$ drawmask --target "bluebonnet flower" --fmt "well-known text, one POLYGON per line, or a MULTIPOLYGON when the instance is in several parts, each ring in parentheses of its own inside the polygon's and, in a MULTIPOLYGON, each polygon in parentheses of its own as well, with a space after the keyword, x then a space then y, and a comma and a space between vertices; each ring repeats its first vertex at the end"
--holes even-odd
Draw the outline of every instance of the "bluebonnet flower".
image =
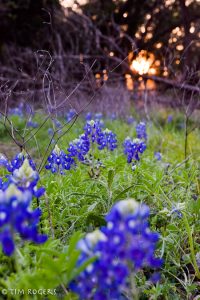
POLYGON ((175 203, 172 207, 172 209, 169 214, 169 215, 173 215, 179 218, 182 218, 182 212, 185 208, 185 203, 175 203))
POLYGON ((114 113, 110 114, 109 113, 109 118, 112 120, 116 120, 117 118, 116 114, 114 113))
POLYGON ((103 114, 101 113, 96 113, 94 117, 95 121, 101 121, 103 117, 103 114))
POLYGON ((130 280, 130 276, 132 276, 142 269, 146 268, 155 269, 160 268, 162 264, 162 260, 155 257, 156 244, 159 238, 158 233, 150 231, 148 220, 150 212, 149 207, 144 204, 138 204, 134 199, 127 199, 119 202, 115 204, 106 218, 107 226, 86 235, 86 237, 79 242, 77 247, 81 252, 78 263, 79 266, 93 256, 96 260, 91 264, 70 284, 70 288, 79 295, 80 299, 96 299, 113 300, 122 299, 127 290, 131 288, 130 280))
POLYGON ((92 121, 87 122, 84 128, 85 130, 85 138, 87 138, 90 142, 91 143, 95 143, 98 145, 98 149, 101 150, 105 148, 112 151, 117 147, 117 143, 116 134, 114 134, 111 130, 107 129, 103 131, 102 130, 100 126, 98 121, 90 120, 92 121))
POLYGON ((157 160, 159 161, 162 160, 162 154, 160 152, 156 152, 155 151, 154 156, 156 159, 157 160))
POLYGON ((21 118, 25 117, 24 116, 23 111, 23 107, 24 107, 23 103, 20 103, 18 107, 12 108, 11 107, 8 111, 9 115, 17 116, 21 118))
POLYGON ((36 168, 35 164, 32 159, 28 157, 28 155, 25 151, 24 149, 23 151, 19 153, 9 162, 7 166, 7 170, 11 173, 15 172, 14 171, 14 170, 19 169, 22 165, 25 159, 28 158, 30 165, 34 171, 36 168))
POLYGON ((53 136, 54 132, 53 128, 48 128, 48 135, 53 136))
POLYGON ((155 272, 155 274, 154 272, 150 278, 150 281, 154 284, 158 283, 161 279, 161 274, 159 272, 155 272))
POLYGON ((94 145, 97 145, 99 150, 106 148, 112 152, 117 146, 117 142, 116 135, 111 131, 107 129, 103 131, 99 125, 99 121, 90 120, 92 121, 88 121, 84 127, 84 134, 80 135, 78 139, 76 139, 69 144, 67 157, 71 159, 75 166, 75 160, 76 158, 83 163, 89 165, 91 168, 91 172, 88 173, 93 177, 97 175, 95 172, 99 173, 99 167, 103 166, 99 159, 95 159, 94 154, 94 145))
POLYGON ((70 109, 66 116, 67 123, 68 122, 70 122, 77 113, 75 109, 70 109))
POLYGON ((47 236, 39 234, 37 228, 41 214, 40 208, 38 208, 32 211, 31 206, 32 195, 29 191, 21 192, 13 183, 4 191, 0 191, 0 244, 1 242, 3 252, 8 256, 12 255, 15 249, 15 235, 19 234, 22 239, 32 241, 38 244, 44 243, 47 239, 47 236))
POLYGON ((56 173, 59 172, 62 176, 65 172, 65 170, 70 170, 74 165, 75 167, 75 162, 73 158, 70 156, 64 153, 64 151, 60 150, 58 146, 56 145, 54 149, 48 158, 48 162, 46 166, 44 167, 48 170, 51 170, 52 173, 56 173))
POLYGON ((37 128, 39 126, 37 122, 34 122, 31 120, 27 122, 27 127, 37 128))
POLYGON ((196 259, 198 267, 200 268, 200 253, 199 251, 196 255, 196 259))
POLYGON ((0 176, 0 190, 6 190, 9 185, 8 181, 6 176, 5 176, 1 178, 0 176))
POLYGON ((23 106, 24 109, 26 114, 30 117, 34 117, 35 114, 34 109, 30 104, 26 104, 26 102, 23 106))
POLYGON ((37 198, 39 198, 44 194, 45 190, 43 187, 38 188, 37 185, 37 184, 39 180, 39 175, 37 171, 33 169, 31 165, 30 166, 30 161, 26 158, 20 168, 14 170, 12 175, 8 176, 8 184, 14 183, 21 191, 24 191, 29 190, 32 194, 34 196, 37 198))
POLYGON ((97 140, 98 145, 99 145, 98 149, 101 150, 105 148, 106 148, 111 151, 113 151, 117 146, 117 141, 116 134, 114 134, 111 130, 107 129, 103 131, 102 130, 102 134, 100 134, 97 140))
POLYGON ((61 122, 57 119, 54 119, 53 122, 56 128, 61 128, 62 126, 61 122))
POLYGON ((135 118, 134 120, 133 116, 128 116, 127 119, 127 123, 130 125, 134 123, 135 122, 135 118))
POLYGON ((85 117, 86 122, 87 121, 91 121, 92 119, 92 113, 90 112, 88 112, 85 117))
POLYGON ((141 123, 137 124, 136 129, 137 138, 141 139, 145 139, 145 140, 147 139, 146 124, 143 122, 139 122, 141 123))
POLYGON ((8 159, 2 154, 0 152, 0 167, 2 167, 7 168, 9 163, 8 159))
POLYGON ((74 158, 77 157, 79 161, 82 161, 82 163, 85 159, 85 155, 89 152, 90 148, 90 142, 87 135, 83 134, 78 137, 80 138, 73 140, 75 141, 70 142, 69 146, 67 150, 68 150, 69 156, 74 158))
MULTIPOLYGON (((140 156, 139 155, 143 153, 146 149, 146 145, 143 140, 139 139, 133 139, 132 141, 130 137, 127 137, 124 142, 123 145, 124 149, 124 153, 127 157, 127 161, 128 163, 135 162, 140 160, 140 156)), ((133 168, 135 166, 133 163, 133 168)))
POLYGON ((85 136, 93 143, 97 142, 101 135, 102 135, 102 131, 98 121, 97 121, 92 120, 87 122, 84 128, 85 132, 85 136))
POLYGON ((167 119, 167 123, 171 123, 173 120, 173 116, 172 115, 168 115, 167 119))
POLYGON ((102 128, 104 127, 103 114, 101 113, 96 113, 94 116, 94 120, 96 124, 98 124, 99 127, 102 128))

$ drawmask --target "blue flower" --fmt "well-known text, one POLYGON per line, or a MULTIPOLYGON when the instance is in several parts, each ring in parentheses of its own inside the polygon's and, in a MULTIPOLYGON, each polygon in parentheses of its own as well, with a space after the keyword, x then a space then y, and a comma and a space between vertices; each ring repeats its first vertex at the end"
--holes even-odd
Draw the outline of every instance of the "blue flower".
POLYGON ((127 123, 130 125, 134 123, 135 122, 135 118, 134 120, 133 116, 128 116, 127 119, 127 123))
POLYGON ((19 169, 22 165, 25 159, 28 158, 30 165, 34 171, 36 168, 35 164, 31 158, 29 158, 27 153, 23 150, 23 151, 15 156, 7 166, 7 170, 11 173, 15 172, 14 171, 14 170, 19 169))
POLYGON ((25 191, 29 190, 32 194, 34 196, 37 198, 39 198, 44 194, 45 190, 43 187, 38 188, 37 185, 37 184, 39 180, 39 175, 37 171, 33 169, 31 165, 30 166, 30 161, 26 158, 20 168, 14 170, 12 175, 8 176, 8 185, 12 183, 14 183, 21 191, 25 191))
POLYGON ((23 103, 20 103, 18 107, 12 108, 11 107, 8 111, 9 115, 16 116, 17 116, 21 118, 25 117, 24 116, 23 110, 24 106, 23 103))
POLYGON ((116 134, 114 134, 111 130, 107 129, 103 131, 102 132, 99 136, 97 140, 98 145, 99 145, 98 149, 101 150, 105 148, 106 148, 111 151, 113 151, 117 146, 117 141, 116 134))
POLYGON ((85 117, 85 120, 88 121, 92 120, 92 113, 90 112, 88 112, 85 117))
POLYGON ((94 120, 98 125, 99 127, 103 128, 104 127, 103 114, 101 113, 96 113, 94 116, 94 120))
POLYGON ((70 109, 66 116, 67 123, 68 122, 70 122, 77 113, 75 109, 70 109))
POLYGON ((75 162, 73 158, 69 155, 65 154, 64 151, 60 150, 58 146, 56 145, 54 149, 48 158, 48 162, 46 166, 44 167, 48 170, 51 170, 52 173, 57 173, 58 171, 61 175, 65 174, 65 170, 69 170, 73 167, 75 166, 75 162))
POLYGON ((113 113, 109 114, 110 121, 111 120, 116 120, 117 118, 116 114, 114 113, 113 113))
POLYGON ((139 122, 141 123, 137 124, 136 129, 137 138, 141 139, 145 139, 145 140, 147 139, 146 124, 143 122, 139 122))
MULTIPOLYGON (((84 263, 88 258, 94 257, 95 261, 91 264, 70 284, 70 288, 79 295, 80 299, 102 299, 106 300, 123 299, 123 295, 131 286, 130 276, 132 276, 142 269, 155 269, 160 268, 162 264, 162 260, 155 257, 156 244, 159 238, 159 233, 150 231, 148 220, 150 212, 148 205, 137 203, 133 198, 116 203, 106 217, 107 225, 99 230, 95 230, 94 232, 87 234, 85 238, 78 242, 78 248, 81 252, 78 263, 79 266, 84 263)), ((155 275, 153 279, 159 279, 155 275)))
POLYGON ((97 121, 92 120, 87 122, 84 128, 85 132, 85 136, 93 143, 97 142, 100 137, 102 134, 102 130, 98 121, 97 121))
POLYGON ((75 141, 70 142, 68 149, 67 148, 70 157, 75 158, 76 156, 78 160, 83 162, 85 159, 85 155, 89 152, 90 148, 90 142, 87 135, 83 134, 79 137, 80 138, 73 140, 75 141))
MULTIPOLYGON (((139 155, 143 153, 146 149, 146 144, 140 139, 133 139, 132 141, 130 137, 127 137, 124 142, 123 145, 124 149, 124 153, 127 157, 127 162, 130 163, 135 161, 139 161, 140 160, 140 156, 139 155)), ((133 168, 135 165, 136 164, 133 164, 133 168)))
POLYGON ((91 120, 91 121, 86 122, 86 124, 84 128, 84 134, 80 135, 79 138, 72 141, 67 149, 68 153, 67 156, 73 160, 76 158, 80 161, 84 163, 92 166, 93 169, 96 165, 97 168, 102 165, 100 161, 95 159, 94 156, 94 145, 97 145, 98 149, 101 150, 105 148, 106 148, 111 151, 113 151, 117 146, 117 142, 116 135, 111 131, 107 129, 103 131, 100 126, 98 121, 91 120), (90 154, 90 156, 87 155, 90 154), (91 160, 89 159, 92 158, 91 160))
POLYGON ((107 129, 106 129, 103 131, 98 121, 90 120, 92 121, 87 122, 84 128, 85 132, 85 138, 89 140, 90 143, 95 143, 98 145, 98 149, 101 150, 105 148, 112 151, 117 147, 117 143, 116 134, 114 134, 111 130, 107 129))
POLYGON ((171 123, 173 120, 173 116, 172 115, 168 115, 167 119, 167 123, 171 123))
POLYGON ((0 167, 3 167, 7 169, 8 165, 9 165, 9 161, 8 160, 4 155, 0 153, 0 167))
POLYGON ((54 118, 53 122, 56 128, 61 128, 62 126, 61 122, 59 120, 55 119, 54 118))
POLYGON ((53 128, 48 128, 48 135, 53 136, 54 132, 53 128))
POLYGON ((159 162, 162 158, 162 154, 159 152, 155 152, 154 155, 154 156, 159 162))
POLYGON ((27 127, 37 128, 39 126, 37 122, 34 122, 30 120, 30 121, 27 122, 27 127))
POLYGON ((10 186, 4 191, 0 191, 0 241, 4 253, 9 256, 12 255, 15 249, 15 235, 18 234, 20 235, 22 239, 32 241, 38 244, 43 243, 47 240, 47 236, 39 234, 37 228, 41 214, 40 208, 31 211, 31 206, 32 194, 28 191, 23 192, 18 189, 14 184, 10 184, 10 186))
POLYGON ((96 113, 94 117, 95 121, 101 121, 103 117, 103 114, 101 113, 96 113))
POLYGON ((183 214, 182 216, 182 212, 185 208, 185 203, 177 203, 172 206, 172 210, 170 211, 170 215, 174 215, 175 217, 182 218, 183 214))

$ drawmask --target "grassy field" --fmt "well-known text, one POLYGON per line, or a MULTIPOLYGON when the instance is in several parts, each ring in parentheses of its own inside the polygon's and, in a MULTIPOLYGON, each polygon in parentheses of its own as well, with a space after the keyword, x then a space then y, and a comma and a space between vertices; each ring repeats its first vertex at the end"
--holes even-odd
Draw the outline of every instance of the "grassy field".
MULTIPOLYGON (((116 133, 118 146, 114 151, 93 149, 95 158, 100 160, 102 164, 95 176, 91 176, 91 171, 88 165, 78 162, 76 168, 66 171, 65 175, 53 174, 44 168, 40 174, 39 186, 44 186, 46 190, 45 195, 41 197, 39 205, 42 211, 40 230, 48 235, 48 241, 41 245, 24 242, 16 235, 16 248, 13 256, 8 257, 1 253, 0 274, 0 289, 7 291, 1 294, 0 299, 77 299, 77 295, 72 293, 68 287, 69 282, 77 276, 82 269, 77 264, 78 251, 76 247, 77 241, 87 233, 105 225, 105 217, 115 203, 120 200, 133 198, 139 202, 147 204, 150 209, 150 229, 161 234, 156 249, 156 256, 163 258, 164 262, 160 270, 161 278, 155 285, 146 280, 150 271, 141 269, 135 276, 139 299, 165 299, 174 300, 191 299, 198 300, 200 293, 200 199, 199 152, 200 154, 199 130, 195 129, 188 137, 187 150, 187 157, 185 161, 185 142, 184 119, 182 115, 174 116, 172 122, 167 122, 166 117, 159 114, 153 122, 147 122, 147 148, 141 155, 141 160, 137 162, 134 172, 124 156, 122 143, 127 136, 136 138, 136 124, 140 121, 139 119, 132 124, 127 124, 126 120, 120 119, 114 120, 104 119, 105 127, 116 133), (163 159, 157 160, 155 156, 155 152, 160 152, 163 159), (44 289, 50 289, 51 293, 44 294, 44 289), (31 290, 29 295, 27 289, 31 290), (43 292, 38 292, 41 288, 43 292)), ((29 143, 28 148, 36 163, 40 162, 49 139, 47 131, 50 125, 46 124, 29 143), (41 149, 38 153, 37 146, 41 149)), ((83 131, 84 119, 80 117, 68 134, 62 137, 58 144, 59 148, 66 152, 70 141, 78 137, 83 131)), ((11 142, 2 124, 0 130, 0 150, 10 158, 14 152, 11 148, 11 142)), ((24 121, 15 116, 18 127, 23 129, 24 121)), ((124 297, 120 299, 137 299, 135 294, 128 298, 124 297)), ((35 120, 40 123, 42 117, 36 115, 35 120)), ((2 168, 1 173, 3 178, 7 172, 2 168)), ((33 208, 39 204, 33 199, 33 208)))

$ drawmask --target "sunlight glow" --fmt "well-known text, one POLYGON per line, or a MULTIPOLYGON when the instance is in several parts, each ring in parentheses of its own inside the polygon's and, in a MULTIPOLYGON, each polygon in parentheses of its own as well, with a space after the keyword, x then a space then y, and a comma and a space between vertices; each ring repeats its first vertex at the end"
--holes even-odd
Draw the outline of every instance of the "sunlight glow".
POLYGON ((74 3, 77 2, 81 5, 83 5, 87 3, 87 0, 77 0, 79 1, 71 0, 60 0, 60 4, 65 8, 70 8, 68 7, 75 8, 77 5, 74 3))
POLYGON ((131 62, 130 69, 134 72, 138 73, 139 75, 148 74, 156 74, 156 69, 152 66, 155 59, 154 55, 150 53, 149 55, 147 52, 148 51, 143 50, 141 51, 140 51, 137 57, 131 62))

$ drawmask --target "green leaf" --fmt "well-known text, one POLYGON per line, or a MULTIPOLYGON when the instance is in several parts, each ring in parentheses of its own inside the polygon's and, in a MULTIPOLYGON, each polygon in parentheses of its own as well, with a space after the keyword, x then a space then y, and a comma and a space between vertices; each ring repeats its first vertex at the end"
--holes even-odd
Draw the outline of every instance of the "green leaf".
POLYGON ((109 169, 108 174, 108 188, 110 189, 112 185, 114 178, 115 174, 114 169, 109 169))
POLYGON ((136 186, 136 184, 134 184, 126 188, 117 195, 114 199, 114 201, 122 199, 123 196, 132 188, 136 186))

